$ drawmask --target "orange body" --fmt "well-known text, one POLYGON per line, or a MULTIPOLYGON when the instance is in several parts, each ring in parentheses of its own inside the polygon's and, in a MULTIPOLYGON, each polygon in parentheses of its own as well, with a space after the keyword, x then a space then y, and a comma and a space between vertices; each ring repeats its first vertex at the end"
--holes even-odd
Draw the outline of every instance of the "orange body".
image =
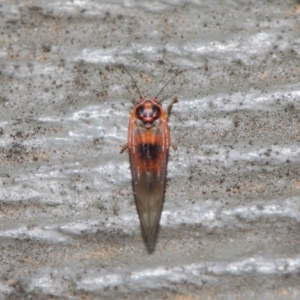
POLYGON ((154 252, 159 227, 159 223, 163 204, 167 165, 170 142, 170 136, 168 124, 168 116, 156 98, 141 98, 138 104, 135 105, 130 117, 128 137, 128 146, 130 158, 132 177, 136 203, 145 242, 149 253, 154 252))

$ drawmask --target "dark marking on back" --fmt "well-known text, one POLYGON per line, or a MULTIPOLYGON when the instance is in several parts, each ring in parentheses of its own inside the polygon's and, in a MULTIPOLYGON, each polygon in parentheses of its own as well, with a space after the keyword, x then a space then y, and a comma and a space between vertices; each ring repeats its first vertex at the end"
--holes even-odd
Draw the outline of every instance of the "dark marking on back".
POLYGON ((159 153, 161 153, 162 147, 158 144, 146 143, 142 143, 137 146, 137 147, 140 158, 140 159, 145 160, 149 159, 150 160, 155 161, 158 157, 159 153))

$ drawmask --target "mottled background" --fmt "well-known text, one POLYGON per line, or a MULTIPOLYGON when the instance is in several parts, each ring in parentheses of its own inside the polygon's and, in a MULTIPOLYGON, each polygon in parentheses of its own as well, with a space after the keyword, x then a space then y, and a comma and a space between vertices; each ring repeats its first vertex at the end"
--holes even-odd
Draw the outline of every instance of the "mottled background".
POLYGON ((139 1, 135 0, 95 1, 33 1, 2 0, 0 4, 0 299, 296 299, 300 299, 300 114, 300 2, 295 0, 278 1, 190 0, 139 1), (175 95, 181 101, 174 107, 170 122, 172 141, 179 149, 170 153, 165 201, 156 252, 148 256, 142 239, 132 191, 128 154, 119 154, 120 146, 126 142, 128 120, 133 98, 138 99, 138 94, 129 76, 120 68, 119 64, 126 64, 144 96, 154 96, 168 79, 180 70, 188 70, 176 78, 159 96, 166 106, 175 95))

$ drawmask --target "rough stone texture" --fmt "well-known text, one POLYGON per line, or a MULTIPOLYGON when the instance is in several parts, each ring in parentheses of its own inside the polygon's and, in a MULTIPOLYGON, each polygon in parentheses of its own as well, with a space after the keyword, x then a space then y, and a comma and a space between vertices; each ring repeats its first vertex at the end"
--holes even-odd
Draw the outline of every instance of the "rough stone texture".
POLYGON ((280 299, 300 299, 300 293, 300 195, 300 132, 299 128, 300 94, 300 3, 296 1, 199 1, 132 1, 6 1, 0 3, 0 299, 280 299), (119 154, 120 145, 126 142, 128 121, 132 98, 138 98, 137 92, 128 75, 120 68, 119 64, 126 64, 144 96, 155 96, 164 83, 179 70, 189 70, 176 78, 159 96, 166 106, 175 94, 181 101, 174 107, 170 122, 173 143, 179 147, 177 151, 171 150, 165 199, 157 248, 153 255, 148 255, 142 240, 133 195, 127 154, 119 154))

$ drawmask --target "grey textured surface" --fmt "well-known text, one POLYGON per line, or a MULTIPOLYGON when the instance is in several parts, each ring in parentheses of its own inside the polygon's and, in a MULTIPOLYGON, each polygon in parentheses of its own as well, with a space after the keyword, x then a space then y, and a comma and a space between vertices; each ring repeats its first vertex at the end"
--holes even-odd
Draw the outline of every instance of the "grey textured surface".
POLYGON ((300 299, 300 234, 299 225, 300 211, 299 87, 300 71, 300 4, 295 1, 139 1, 4 1, 0 3, 0 196, 0 299, 9 299, 169 299, 300 299), (131 99, 139 97, 128 75, 118 66, 125 63, 137 82, 144 96, 154 96, 162 85, 178 70, 189 69, 166 88, 161 97, 166 105, 175 94, 181 101, 174 107, 170 122, 172 141, 179 149, 170 153, 165 201, 156 253, 147 255, 142 239, 132 192, 128 155, 119 153, 119 146, 126 141, 131 99))

